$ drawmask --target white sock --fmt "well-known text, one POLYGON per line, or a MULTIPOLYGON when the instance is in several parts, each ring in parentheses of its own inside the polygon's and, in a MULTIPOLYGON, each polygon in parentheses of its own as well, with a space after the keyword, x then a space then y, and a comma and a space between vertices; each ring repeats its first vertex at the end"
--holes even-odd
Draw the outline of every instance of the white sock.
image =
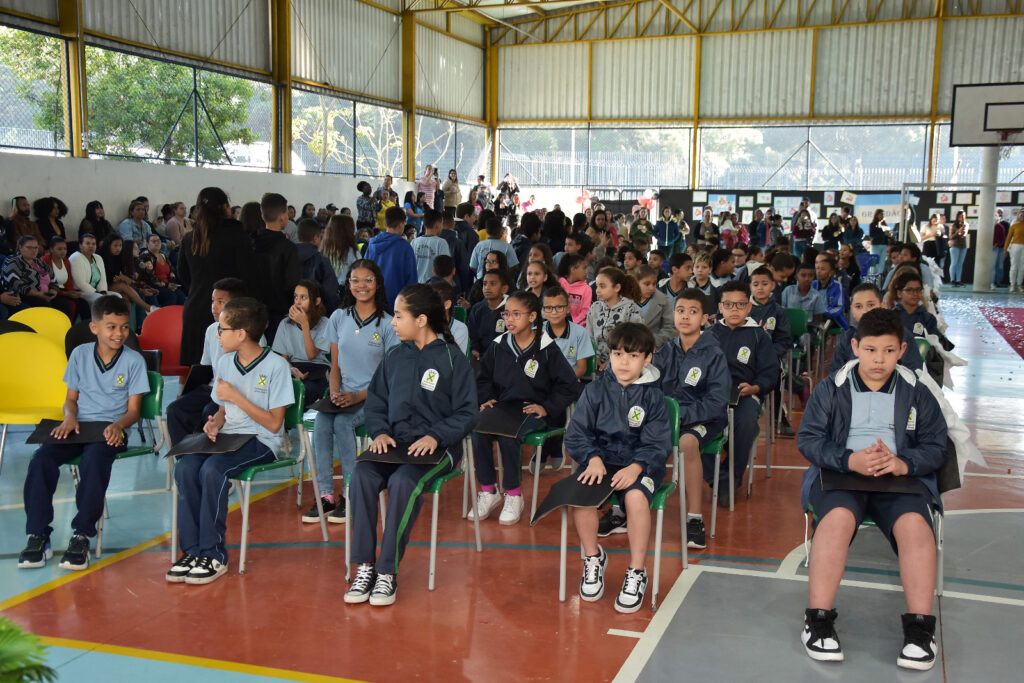
POLYGON ((698 513, 698 514, 687 513, 687 521, 689 521, 693 519, 697 519, 698 520, 703 521, 703 517, 702 514, 698 513))

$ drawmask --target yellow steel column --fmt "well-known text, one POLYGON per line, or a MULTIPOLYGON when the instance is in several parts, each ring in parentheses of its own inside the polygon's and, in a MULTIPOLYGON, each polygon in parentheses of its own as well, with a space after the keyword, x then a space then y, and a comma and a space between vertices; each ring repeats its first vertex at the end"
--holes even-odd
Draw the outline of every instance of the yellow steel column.
POLYGON ((69 95, 68 114, 65 118, 65 135, 73 157, 84 157, 88 155, 85 142, 85 68, 84 42, 82 36, 81 8, 79 0, 58 0, 58 22, 60 35, 67 39, 67 59, 62 62, 62 69, 69 95))
POLYGON ((289 0, 271 0, 271 69, 274 86, 274 106, 272 110, 272 166, 279 166, 281 173, 291 173, 292 123, 292 79, 291 56, 291 4, 289 0))
POLYGON ((941 67, 941 62, 944 27, 945 2, 938 2, 936 39, 935 43, 930 115, 928 134, 927 182, 932 184, 933 178, 936 153, 935 146, 935 134, 941 67))
POLYGON ((492 185, 497 183, 498 156, 499 151, 497 126, 498 116, 498 48, 492 44, 490 31, 486 29, 485 56, 485 118, 492 146, 490 177, 492 185))
POLYGON ((414 180, 416 172, 416 33, 415 15, 410 11, 406 11, 401 14, 401 99, 405 121, 403 141, 403 176, 408 180, 414 180))
POLYGON ((696 37, 695 60, 694 92, 693 115, 693 127, 691 137, 691 160, 690 187, 694 189, 698 186, 697 170, 698 166, 698 145, 699 105, 701 81, 701 69, 702 37, 699 33, 696 37))
POLYGON ((816 79, 816 73, 818 46, 818 28, 812 29, 812 54, 811 73, 809 99, 809 114, 810 118, 814 119, 814 110, 816 79))

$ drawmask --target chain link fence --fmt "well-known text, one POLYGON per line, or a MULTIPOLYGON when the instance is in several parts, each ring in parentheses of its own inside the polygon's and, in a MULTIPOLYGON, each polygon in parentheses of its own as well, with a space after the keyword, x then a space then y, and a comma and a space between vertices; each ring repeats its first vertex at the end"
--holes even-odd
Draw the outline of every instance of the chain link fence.
POLYGON ((65 153, 69 150, 66 102, 66 85, 60 67, 65 43, 62 39, 0 25, 0 147, 28 150, 38 150, 53 153, 65 153))

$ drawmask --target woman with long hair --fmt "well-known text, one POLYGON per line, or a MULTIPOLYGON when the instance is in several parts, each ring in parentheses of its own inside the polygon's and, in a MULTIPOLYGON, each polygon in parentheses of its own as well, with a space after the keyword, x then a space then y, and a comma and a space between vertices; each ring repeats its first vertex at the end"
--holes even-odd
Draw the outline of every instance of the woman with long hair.
POLYGON ((351 216, 339 214, 331 217, 325 230, 320 249, 321 253, 327 257, 335 271, 338 280, 344 285, 343 279, 352 263, 359 258, 359 251, 355 231, 355 222, 351 216))
POLYGON ((135 273, 133 263, 131 245, 127 244, 118 233, 114 232, 106 237, 101 243, 98 252, 103 262, 109 291, 117 293, 127 300, 140 307, 144 312, 149 313, 157 308, 155 298, 152 304, 143 297, 134 285, 134 277, 135 273))
POLYGON ((33 202, 33 210, 40 233, 44 240, 41 249, 55 236, 66 237, 64 226, 60 219, 66 212, 66 207, 61 214, 62 202, 54 197, 42 197, 33 202))
POLYGON ((231 205, 224 191, 216 187, 207 187, 200 191, 197 200, 198 218, 192 231, 185 235, 180 250, 178 269, 179 280, 188 292, 183 314, 180 363, 184 365, 197 364, 201 360, 205 329, 213 322, 209 302, 213 284, 224 277, 236 277, 248 283, 256 282, 252 242, 242 225, 230 217, 231 205))
POLYGON ((456 169, 450 169, 442 188, 444 194, 443 207, 445 215, 454 218, 457 206, 462 202, 462 194, 456 169))
POLYGON ((94 236, 97 242, 101 241, 114 231, 112 224, 106 219, 104 207, 101 202, 97 200, 93 200, 86 205, 85 216, 80 223, 78 233, 80 236, 84 234, 90 234, 94 236))
POLYGON ((949 274, 951 283, 956 287, 963 286, 963 269, 968 247, 967 243, 969 226, 966 220, 966 213, 962 210, 957 212, 954 222, 951 226, 949 231, 948 244, 950 256, 949 274))

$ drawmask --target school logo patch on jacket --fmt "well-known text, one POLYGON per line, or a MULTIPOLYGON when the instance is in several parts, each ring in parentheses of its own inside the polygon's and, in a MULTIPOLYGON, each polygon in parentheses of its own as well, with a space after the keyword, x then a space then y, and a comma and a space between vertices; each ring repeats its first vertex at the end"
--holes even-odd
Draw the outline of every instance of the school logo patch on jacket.
POLYGON ((439 377, 439 372, 435 369, 427 369, 424 373, 421 379, 420 386, 424 389, 430 391, 435 391, 439 377))
POLYGON ((635 405, 629 409, 627 416, 627 420, 630 427, 639 427, 642 425, 645 415, 644 409, 640 405, 635 405))
POLYGON ((698 367, 693 367, 689 369, 683 383, 692 386, 696 386, 699 382, 702 375, 702 370, 698 367))
POLYGON ((268 379, 266 375, 260 375, 258 377, 256 391, 265 393, 268 389, 268 379))
POLYGON ((750 348, 746 346, 739 347, 737 354, 737 359, 742 363, 747 364, 750 358, 751 352, 750 348))
POLYGON ((924 336, 925 332, 925 326, 920 322, 916 322, 913 327, 913 334, 917 336, 924 336))
POLYGON ((525 365, 524 370, 525 374, 531 379, 535 377, 538 369, 539 365, 536 359, 531 358, 525 365))
POLYGON ((765 330, 769 332, 773 332, 776 326, 776 319, 773 315, 772 317, 768 317, 765 321, 765 330))
POLYGON ((378 346, 382 345, 382 338, 380 332, 374 332, 370 340, 369 344, 374 346, 378 346))
POLYGON ((126 378, 124 374, 118 374, 116 377, 116 386, 121 387, 125 386, 126 378))
POLYGON ((505 332, 506 328, 504 320, 500 317, 495 324, 495 332, 500 334, 505 332))
POLYGON ((911 431, 916 430, 916 418, 917 414, 916 407, 911 407, 907 422, 906 430, 911 431))

